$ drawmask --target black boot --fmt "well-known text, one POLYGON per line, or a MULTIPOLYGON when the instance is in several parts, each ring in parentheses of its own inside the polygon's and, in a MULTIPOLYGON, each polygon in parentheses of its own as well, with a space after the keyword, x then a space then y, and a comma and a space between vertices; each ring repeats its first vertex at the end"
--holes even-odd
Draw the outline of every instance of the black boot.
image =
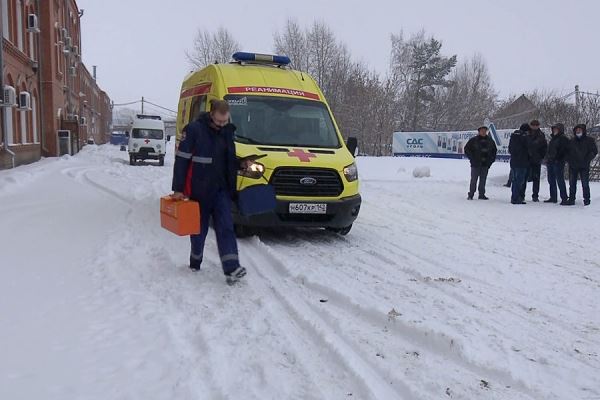
POLYGON ((468 193, 467 201, 468 200, 473 200, 473 197, 474 195, 470 193, 468 193))
POLYGON ((545 199, 544 203, 556 203, 558 202, 557 199, 553 199, 551 198, 546 200, 545 199))
POLYGON ((480 200, 488 200, 490 199, 483 194, 480 194, 478 198, 480 200))
POLYGON ((201 259, 197 259, 191 256, 190 257, 190 261, 189 268, 193 271, 195 272, 200 271, 201 267, 201 263, 202 261, 201 259))
POLYGON ((584 204, 585 206, 589 206, 591 203, 590 199, 586 199, 585 201, 584 199, 584 204))

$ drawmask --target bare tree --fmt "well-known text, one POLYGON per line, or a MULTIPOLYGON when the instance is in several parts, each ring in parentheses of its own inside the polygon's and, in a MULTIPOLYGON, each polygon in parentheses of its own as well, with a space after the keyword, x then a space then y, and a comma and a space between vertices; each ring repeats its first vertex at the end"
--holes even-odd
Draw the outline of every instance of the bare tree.
POLYGON ((282 31, 274 33, 274 49, 276 54, 280 54, 288 56, 291 61, 290 67, 297 70, 304 71, 308 71, 309 57, 307 38, 305 33, 296 20, 292 19, 288 19, 282 31))
POLYGON ((451 86, 437 92, 431 108, 431 126, 433 130, 443 129, 458 130, 473 129, 475 125, 481 124, 484 120, 492 115, 496 107, 497 95, 493 87, 487 65, 481 55, 477 54, 474 57, 459 64, 450 75, 451 86))
POLYGON ((240 45, 226 28, 220 27, 217 31, 213 33, 207 30, 199 30, 194 41, 194 47, 191 53, 186 51, 188 60, 193 68, 199 69, 213 63, 226 63, 231 59, 231 55, 240 49, 240 45))

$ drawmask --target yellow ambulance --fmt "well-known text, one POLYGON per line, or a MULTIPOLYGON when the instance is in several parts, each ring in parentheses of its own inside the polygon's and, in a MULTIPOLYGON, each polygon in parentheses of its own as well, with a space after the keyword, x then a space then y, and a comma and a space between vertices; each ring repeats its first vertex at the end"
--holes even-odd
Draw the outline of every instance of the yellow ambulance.
POLYGON ((348 233, 359 213, 361 202, 357 169, 354 158, 357 145, 356 139, 350 138, 345 144, 326 100, 314 79, 307 74, 287 67, 290 62, 288 57, 239 52, 234 54, 232 63, 210 65, 187 76, 182 85, 178 110, 176 145, 185 126, 196 119, 203 112, 208 111, 209 103, 212 99, 226 99, 230 105, 232 121, 237 128, 235 137, 237 158, 253 160, 245 172, 239 172, 237 184, 238 190, 258 184, 271 184, 276 191, 277 206, 273 212, 251 216, 243 216, 234 208, 234 220, 238 235, 248 234, 255 227, 297 226, 326 228, 344 235, 348 233))

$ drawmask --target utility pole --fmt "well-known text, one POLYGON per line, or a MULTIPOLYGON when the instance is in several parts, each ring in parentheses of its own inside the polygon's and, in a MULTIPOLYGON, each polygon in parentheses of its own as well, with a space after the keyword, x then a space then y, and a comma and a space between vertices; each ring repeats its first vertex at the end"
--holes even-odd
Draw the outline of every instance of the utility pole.
POLYGON ((143 96, 142 95, 141 106, 141 113, 143 116, 144 112, 144 101, 145 101, 143 96))
POLYGON ((576 85, 575 88, 575 96, 576 116, 576 123, 579 123, 580 113, 580 92, 579 85, 576 85))

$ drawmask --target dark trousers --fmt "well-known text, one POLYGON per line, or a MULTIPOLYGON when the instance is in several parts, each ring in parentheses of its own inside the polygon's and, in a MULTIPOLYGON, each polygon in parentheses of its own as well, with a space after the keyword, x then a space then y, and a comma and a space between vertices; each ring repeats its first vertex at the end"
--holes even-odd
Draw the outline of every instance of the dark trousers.
POLYGON ((511 187, 513 179, 513 172, 512 168, 511 168, 507 182, 504 186, 511 187))
POLYGON ((547 163, 548 180, 551 200, 557 201, 558 197, 558 191, 560 192, 560 196, 561 200, 566 201, 568 198, 564 175, 565 163, 564 161, 555 161, 547 163))
POLYGON ((521 203, 524 199, 524 191, 523 189, 526 184, 528 172, 528 168, 512 168, 512 190, 511 203, 521 203))
POLYGON ((541 172, 541 164, 532 165, 528 170, 526 178, 522 186, 522 198, 525 200, 527 183, 528 181, 532 182, 532 199, 538 199, 539 197, 540 182, 541 172))
POLYGON ((201 201, 201 233, 197 235, 191 235, 191 259, 201 263, 203 255, 206 237, 208 232, 210 219, 212 218, 218 248, 224 273, 229 273, 235 270, 239 266, 239 262, 237 244, 234 229, 231 208, 231 200, 229 194, 224 190, 219 190, 215 196, 214 201, 209 204, 203 204, 201 201))
POLYGON ((486 166, 482 167, 471 167, 471 177, 469 195, 473 196, 476 190, 478 190, 480 196, 485 195, 485 189, 489 168, 489 167, 486 166), (479 186, 477 184, 479 180, 479 186))
POLYGON ((578 177, 580 177, 582 183, 583 195, 584 201, 590 201, 590 196, 589 175, 590 171, 589 168, 577 168, 579 169, 569 168, 569 197, 571 201, 575 201, 576 198, 577 184, 578 177))

